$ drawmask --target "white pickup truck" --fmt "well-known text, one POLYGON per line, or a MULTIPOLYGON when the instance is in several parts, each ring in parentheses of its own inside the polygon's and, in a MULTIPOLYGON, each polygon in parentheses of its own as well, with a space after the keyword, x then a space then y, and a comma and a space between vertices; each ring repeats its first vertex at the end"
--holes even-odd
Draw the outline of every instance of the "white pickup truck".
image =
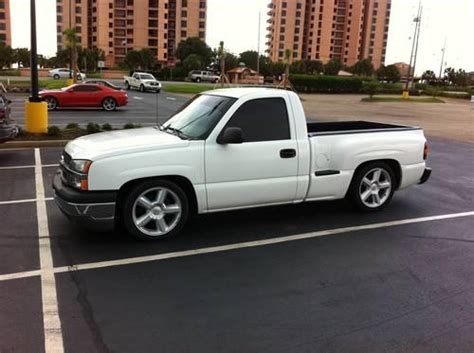
POLYGON ((153 91, 157 93, 160 93, 162 85, 152 74, 140 72, 134 72, 132 76, 124 76, 124 83, 127 90, 133 89, 137 89, 142 92, 149 91, 153 91))
POLYGON ((301 102, 295 93, 283 90, 254 88, 233 88, 206 92, 193 98, 162 126, 102 133, 81 137, 68 143, 62 157, 59 170, 53 182, 57 204, 66 215, 82 224, 105 229, 122 223, 132 235, 141 239, 160 239, 178 234, 190 215, 236 209, 319 200, 350 199, 357 208, 363 211, 376 211, 385 207, 391 199, 394 191, 425 182, 432 171, 425 166, 428 150, 423 132, 420 128, 360 121, 307 123, 301 102))

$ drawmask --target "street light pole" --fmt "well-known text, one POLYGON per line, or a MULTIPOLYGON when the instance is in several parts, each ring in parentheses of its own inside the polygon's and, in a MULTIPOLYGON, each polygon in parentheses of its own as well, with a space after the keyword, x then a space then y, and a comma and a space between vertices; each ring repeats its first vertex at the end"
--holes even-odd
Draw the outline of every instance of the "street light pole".
POLYGON ((419 23, 419 19, 421 8, 421 0, 420 0, 418 10, 417 16, 414 20, 415 24, 415 28, 413 38, 411 51, 409 64, 405 87, 403 94, 404 99, 405 98, 409 98, 409 86, 410 78, 412 73, 412 69, 413 57, 415 49, 415 46, 417 38, 418 27, 419 23))
POLYGON ((260 56, 260 39, 261 17, 261 13, 259 10, 258 17, 258 34, 257 51, 257 74, 261 73, 260 72, 260 64, 259 60, 260 56))
POLYGON ((37 51, 36 28, 36 8, 35 0, 30 0, 30 4, 31 46, 30 56, 31 70, 31 95, 25 105, 25 128, 27 132, 34 133, 46 133, 48 130, 48 117, 47 104, 41 101, 39 96, 38 67, 37 51))
POLYGON ((31 59, 30 57, 31 65, 31 96, 29 99, 30 102, 40 102, 39 96, 38 94, 39 90, 38 73, 37 46, 36 33, 36 11, 35 0, 30 0, 30 6, 31 38, 31 59))

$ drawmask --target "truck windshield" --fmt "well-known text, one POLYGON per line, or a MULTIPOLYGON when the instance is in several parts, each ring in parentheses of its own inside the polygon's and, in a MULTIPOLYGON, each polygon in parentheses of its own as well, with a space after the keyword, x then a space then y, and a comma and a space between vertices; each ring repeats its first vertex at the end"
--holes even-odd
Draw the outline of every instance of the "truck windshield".
POLYGON ((155 80, 155 77, 150 74, 141 74, 140 77, 140 79, 145 80, 155 80))
POLYGON ((235 98, 212 95, 198 95, 189 101, 162 126, 164 130, 169 129, 180 132, 187 137, 191 139, 206 139, 213 129, 223 116, 236 100, 235 98))

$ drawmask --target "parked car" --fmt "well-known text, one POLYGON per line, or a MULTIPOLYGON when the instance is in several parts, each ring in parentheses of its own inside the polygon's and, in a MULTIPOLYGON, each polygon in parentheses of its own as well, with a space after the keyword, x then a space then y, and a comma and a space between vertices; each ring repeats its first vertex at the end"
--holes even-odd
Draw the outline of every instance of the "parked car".
POLYGON ((105 228, 111 228, 120 221, 132 235, 140 239, 160 239, 177 235, 191 214, 282 204, 291 204, 309 201, 349 198, 358 209, 364 211, 378 211, 387 206, 396 190, 428 181, 431 171, 425 164, 428 151, 422 128, 361 121, 307 123, 302 104, 296 93, 284 90, 255 88, 235 88, 209 91, 195 97, 162 126, 95 134, 79 138, 68 143, 62 156, 58 173, 54 179, 55 198, 60 210, 81 224, 105 228))
POLYGON ((12 124, 10 117, 11 111, 11 102, 4 93, 0 93, 0 143, 2 143, 14 139, 18 134, 18 127, 12 124))
POLYGON ((114 111, 117 107, 124 106, 128 103, 128 97, 126 91, 119 91, 102 85, 92 84, 76 84, 57 90, 44 90, 39 92, 39 96, 48 104, 48 110, 54 110, 58 108, 81 107, 101 107, 107 111, 114 111))
POLYGON ((84 80, 84 84, 95 84, 104 86, 118 91, 122 90, 122 88, 114 84, 109 81, 100 79, 90 79, 85 81, 84 80))
POLYGON ((152 74, 140 72, 136 72, 131 76, 124 76, 124 83, 127 90, 133 89, 137 89, 142 92, 149 91, 153 91, 157 93, 160 93, 162 85, 152 74))
MULTIPOLYGON (((67 68, 57 68, 49 71, 49 76, 56 80, 63 79, 69 79, 71 76, 71 70, 67 68)), ((77 77, 77 80, 85 80, 86 76, 85 74, 81 73, 76 73, 77 77)))
POLYGON ((189 72, 188 76, 188 80, 195 82, 208 82, 217 83, 219 80, 219 76, 218 76, 213 73, 209 71, 194 70, 189 72))

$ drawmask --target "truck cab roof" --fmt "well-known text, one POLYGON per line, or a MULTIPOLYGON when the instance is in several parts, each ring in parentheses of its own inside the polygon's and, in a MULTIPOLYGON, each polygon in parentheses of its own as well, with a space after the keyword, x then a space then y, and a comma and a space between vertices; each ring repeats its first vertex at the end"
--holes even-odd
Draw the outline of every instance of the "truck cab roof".
POLYGON ((264 94, 268 97, 277 96, 281 96, 282 92, 291 93, 295 94, 290 91, 285 91, 281 89, 272 88, 254 87, 240 87, 238 88, 226 88, 203 92, 203 94, 212 95, 217 95, 230 97, 238 99, 248 95, 264 94))

